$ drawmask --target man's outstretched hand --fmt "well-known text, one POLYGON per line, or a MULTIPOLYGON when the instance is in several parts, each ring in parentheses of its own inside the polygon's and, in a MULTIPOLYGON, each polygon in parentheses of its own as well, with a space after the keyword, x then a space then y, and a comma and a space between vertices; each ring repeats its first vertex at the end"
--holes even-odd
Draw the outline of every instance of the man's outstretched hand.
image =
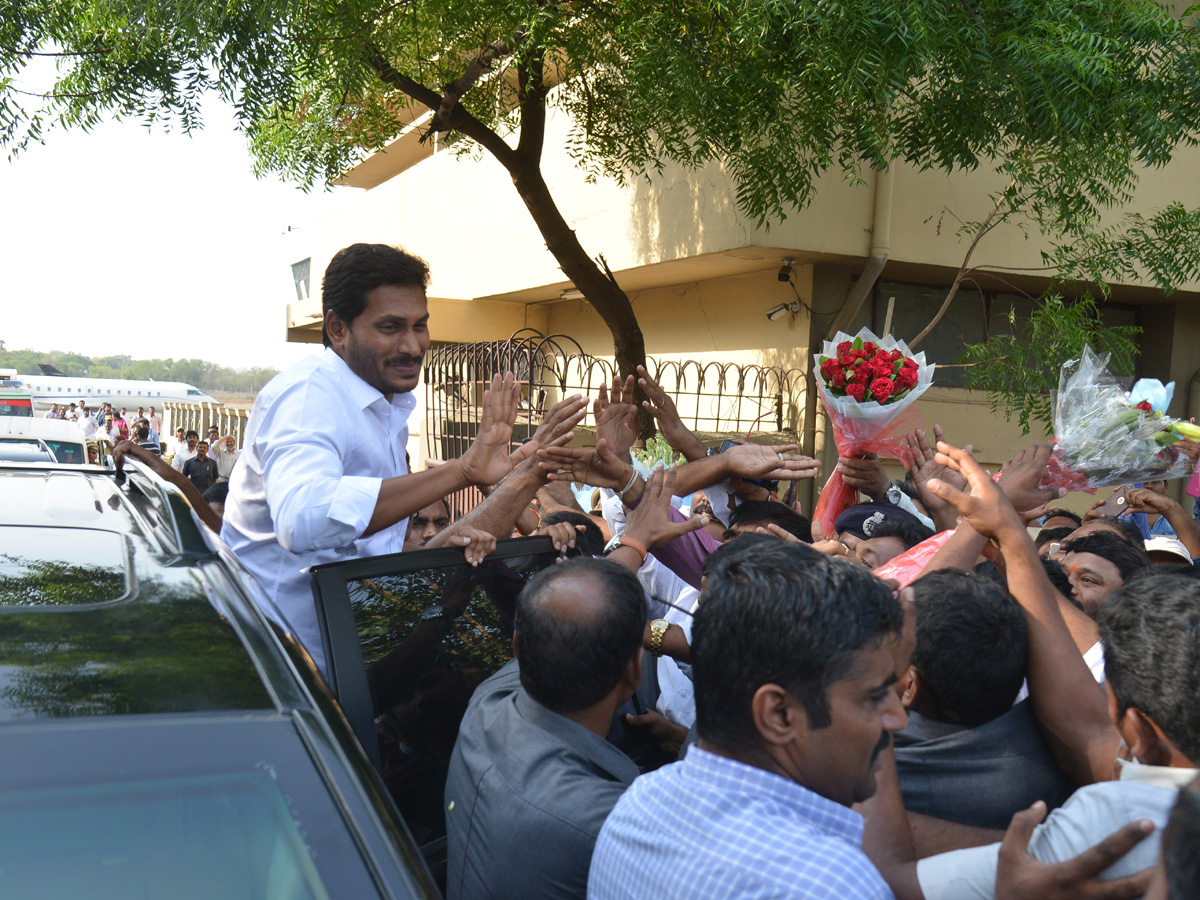
POLYGON ((996 882, 995 900, 1130 900, 1143 896, 1150 882, 1152 869, 1131 876, 1104 882, 1098 880, 1099 874, 1116 862, 1153 831, 1153 823, 1144 818, 1128 824, 1085 852, 1063 863, 1049 864, 1038 861, 1028 851, 1028 844, 1035 828, 1046 816, 1046 805, 1040 801, 1030 808, 1014 815, 1000 848, 996 882))
POLYGON ((487 486, 496 484, 511 472, 516 465, 536 451, 536 446, 532 441, 511 452, 512 430, 518 414, 521 385, 510 372, 502 378, 499 374, 494 376, 490 387, 484 393, 480 423, 475 440, 458 461, 463 479, 469 484, 487 486))
POLYGON ((980 534, 998 540, 1018 534, 1028 539, 1021 517, 998 486, 966 451, 944 442, 938 442, 936 458, 937 463, 964 476, 969 492, 965 492, 940 479, 931 479, 926 485, 937 497, 953 506, 966 522, 980 534))

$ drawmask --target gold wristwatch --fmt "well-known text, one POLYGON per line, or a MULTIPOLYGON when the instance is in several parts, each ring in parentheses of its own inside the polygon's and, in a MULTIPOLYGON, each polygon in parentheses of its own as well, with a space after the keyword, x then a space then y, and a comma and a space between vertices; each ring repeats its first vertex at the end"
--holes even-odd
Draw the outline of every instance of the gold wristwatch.
POLYGON ((649 650, 654 657, 662 657, 662 643, 664 636, 668 629, 670 623, 662 617, 651 621, 650 625, 651 633, 651 637, 649 650))

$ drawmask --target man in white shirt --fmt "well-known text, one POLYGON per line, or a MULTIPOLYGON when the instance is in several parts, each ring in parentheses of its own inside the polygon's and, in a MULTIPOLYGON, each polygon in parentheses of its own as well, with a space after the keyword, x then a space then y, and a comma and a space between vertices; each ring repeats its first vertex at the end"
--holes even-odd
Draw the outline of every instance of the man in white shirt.
POLYGON ((210 454, 217 463, 218 467, 218 482, 227 482, 232 472, 234 465, 241 454, 240 450, 236 448, 236 440, 233 435, 227 435, 211 443, 212 450, 210 454))
POLYGON ((81 404, 80 410, 77 421, 78 426, 84 439, 90 439, 96 437, 99 427, 96 417, 91 414, 89 409, 85 404, 81 404))
POLYGON ((325 272, 322 289, 324 354, 306 359, 278 375, 258 394, 245 433, 241 458, 232 472, 221 535, 261 584, 269 601, 263 612, 293 633, 323 670, 324 657, 311 589, 309 567, 330 561, 402 551, 409 516, 438 499, 471 484, 496 484, 537 447, 530 442, 510 457, 509 449, 520 389, 511 375, 495 378, 485 397, 478 436, 463 457, 417 473, 408 473, 405 448, 423 357, 428 347, 427 265, 420 259, 387 245, 355 244, 336 253, 325 272))
POLYGON ((197 456, 196 449, 199 438, 198 433, 194 430, 190 430, 186 432, 186 442, 177 448, 172 459, 171 464, 173 468, 182 473, 184 464, 197 456))

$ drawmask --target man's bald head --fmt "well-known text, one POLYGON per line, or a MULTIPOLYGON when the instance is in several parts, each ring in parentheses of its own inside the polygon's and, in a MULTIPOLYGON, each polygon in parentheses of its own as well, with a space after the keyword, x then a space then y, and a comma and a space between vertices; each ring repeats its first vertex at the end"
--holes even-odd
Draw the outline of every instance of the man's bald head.
POLYGON ((518 599, 514 629, 522 685, 535 701, 560 714, 577 713, 597 704, 616 688, 632 659, 640 651, 647 615, 645 595, 635 575, 608 560, 581 558, 543 570, 524 589, 518 599))

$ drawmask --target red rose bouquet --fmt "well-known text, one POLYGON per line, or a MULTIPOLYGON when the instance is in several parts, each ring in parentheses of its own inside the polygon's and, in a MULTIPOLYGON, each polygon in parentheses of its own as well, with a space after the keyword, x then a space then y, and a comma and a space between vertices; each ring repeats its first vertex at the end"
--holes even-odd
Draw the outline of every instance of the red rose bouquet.
MULTIPOLYGON (((911 423, 900 419, 932 383, 935 365, 926 363, 924 353, 912 354, 905 343, 888 336, 880 338, 864 327, 854 338, 840 331, 832 341, 826 341, 816 361, 815 375, 821 397, 832 424, 839 455, 845 457, 867 452, 899 457, 902 443, 895 436, 898 431, 909 430, 911 423)), ((834 522, 838 515, 857 500, 857 491, 845 485, 838 473, 834 471, 822 492, 813 517, 827 536, 832 536, 834 522)))

